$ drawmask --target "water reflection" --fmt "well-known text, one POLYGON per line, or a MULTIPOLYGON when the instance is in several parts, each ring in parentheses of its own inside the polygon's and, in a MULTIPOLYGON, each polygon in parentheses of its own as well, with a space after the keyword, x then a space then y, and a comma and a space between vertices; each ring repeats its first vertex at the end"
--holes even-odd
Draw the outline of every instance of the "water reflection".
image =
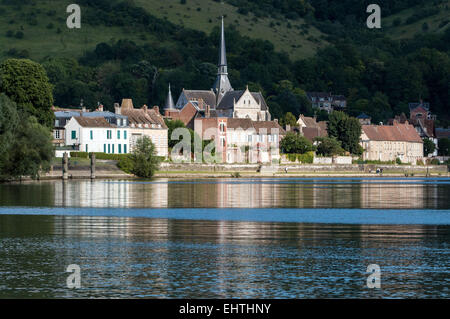
POLYGON ((292 298, 325 297, 435 297, 448 298, 449 258, 448 242, 450 234, 448 226, 337 225, 285 223, 267 223, 220 221, 199 221, 133 218, 54 216, 0 216, 0 272, 2 276, 0 283, 0 297, 144 297, 177 298, 292 298), (82 267, 82 290, 70 290, 65 287, 66 274, 63 269, 74 262, 82 267), (367 264, 378 263, 382 269, 382 290, 365 289, 367 264))
POLYGON ((448 199, 450 194, 450 180, 446 178, 439 179, 274 179, 169 181, 162 179, 151 182, 119 181, 68 181, 44 182, 0 185, 0 206, 76 207, 163 208, 269 208, 275 207, 294 208, 411 208, 449 209, 448 199))

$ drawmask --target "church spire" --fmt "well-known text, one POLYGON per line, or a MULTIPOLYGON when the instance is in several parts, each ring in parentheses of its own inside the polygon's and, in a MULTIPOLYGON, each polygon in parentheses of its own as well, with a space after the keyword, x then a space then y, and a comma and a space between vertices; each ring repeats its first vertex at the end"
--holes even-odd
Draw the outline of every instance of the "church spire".
POLYGON ((226 92, 233 91, 231 84, 228 78, 227 64, 226 51, 225 39, 224 24, 223 16, 222 15, 221 34, 221 39, 219 53, 218 72, 216 80, 213 86, 213 89, 216 94, 217 104, 218 104, 226 92))
POLYGON ((169 89, 164 109, 167 110, 173 110, 175 107, 171 92, 171 87, 169 82, 169 89))

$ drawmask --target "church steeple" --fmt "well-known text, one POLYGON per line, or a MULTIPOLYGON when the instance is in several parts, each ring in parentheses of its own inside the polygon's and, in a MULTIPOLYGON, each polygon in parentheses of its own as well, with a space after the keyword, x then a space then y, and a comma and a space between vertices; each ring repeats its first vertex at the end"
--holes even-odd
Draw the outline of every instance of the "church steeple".
POLYGON ((229 91, 234 91, 228 78, 227 64, 225 40, 224 23, 223 17, 222 16, 221 35, 221 40, 219 52, 218 72, 216 80, 213 86, 213 89, 216 94, 217 104, 219 103, 225 93, 229 91))
POLYGON ((168 94, 167 96, 165 105, 164 110, 171 110, 175 109, 175 107, 171 92, 171 87, 169 82, 169 89, 168 94))

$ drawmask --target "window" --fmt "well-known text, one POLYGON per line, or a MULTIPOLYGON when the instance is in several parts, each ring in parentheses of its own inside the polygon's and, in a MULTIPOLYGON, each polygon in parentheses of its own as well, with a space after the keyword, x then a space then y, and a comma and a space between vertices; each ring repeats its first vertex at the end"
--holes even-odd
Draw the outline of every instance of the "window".
POLYGON ((60 139, 60 131, 59 130, 55 130, 55 134, 53 135, 55 135, 55 139, 60 139))
POLYGON ((127 132, 125 129, 124 134, 124 139, 127 139, 127 132))
POLYGON ((90 139, 93 140, 93 132, 91 129, 90 134, 90 139))
POLYGON ((122 145, 124 146, 124 152, 126 155, 127 151, 127 145, 126 144, 122 145))
POLYGON ((112 145, 108 144, 108 152, 109 154, 111 150, 110 146, 112 145))
POLYGON ((88 151, 88 145, 87 143, 85 147, 86 151, 87 153, 88 151))
POLYGON ((76 139, 76 131, 72 130, 74 131, 71 131, 71 137, 72 139, 76 139))
POLYGON ((114 155, 114 146, 116 145, 112 144, 112 152, 114 155))
POLYGON ((55 122, 55 127, 59 127, 60 123, 59 119, 56 119, 55 122))
POLYGON ((223 123, 220 123, 219 128, 220 126, 220 132, 225 132, 225 123, 221 122, 223 123))
POLYGON ((120 130, 118 130, 117 133, 117 139, 120 139, 120 130))
POLYGON ((123 145, 119 144, 118 145, 118 153, 121 154, 121 146, 123 145))
POLYGON ((104 151, 102 152, 106 153, 106 144, 104 144, 104 149, 103 147, 104 151))

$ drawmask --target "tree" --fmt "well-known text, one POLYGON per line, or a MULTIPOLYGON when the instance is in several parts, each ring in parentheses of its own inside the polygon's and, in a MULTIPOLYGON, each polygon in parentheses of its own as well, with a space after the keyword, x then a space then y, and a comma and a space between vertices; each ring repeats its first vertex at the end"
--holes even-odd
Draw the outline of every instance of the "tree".
POLYGON ((328 156, 341 155, 345 152, 343 148, 342 149, 341 144, 336 138, 330 137, 319 137, 315 139, 318 143, 317 148, 317 154, 324 156, 328 156))
POLYGON ((448 138, 441 138, 443 139, 439 139, 438 144, 439 151, 439 155, 444 156, 449 156, 450 154, 450 139, 448 138))
POLYGON ((341 142, 343 149, 353 154, 358 155, 362 154, 363 150, 359 143, 360 138, 361 134, 361 126, 358 119, 349 116, 343 112, 339 111, 335 111, 330 114, 327 128, 329 136, 335 138, 341 142))
POLYGON ((285 137, 281 141, 280 146, 283 153, 292 154, 303 154, 310 151, 314 151, 315 149, 313 145, 309 140, 297 133, 292 132, 288 132, 285 137))
POLYGON ((151 139, 145 136, 136 141, 136 144, 130 156, 132 164, 131 173, 139 177, 148 178, 152 177, 159 168, 160 160, 156 155, 156 148, 151 139))
POLYGON ((427 156, 435 151, 436 147, 432 140, 426 138, 423 140, 424 144, 423 142, 424 151, 424 155, 427 156))
POLYGON ((297 120, 295 116, 290 112, 287 112, 284 117, 283 122, 284 125, 290 125, 292 127, 297 125, 297 120))
POLYGON ((51 109, 53 103, 52 86, 43 67, 39 64, 30 60, 22 59, 7 59, 0 66, 0 93, 3 93, 16 103, 19 110, 27 113, 37 118, 39 123, 48 127, 52 127, 54 115, 51 109))
POLYGON ((0 94, 0 180, 9 180, 19 178, 23 176, 29 176, 33 178, 38 178, 40 173, 48 171, 50 167, 51 160, 53 156, 53 149, 51 133, 47 127, 40 125, 35 117, 27 115, 19 116, 15 104, 7 97, 3 94, 0 94))
POLYGON ((179 141, 177 140, 172 140, 172 134, 175 129, 180 128, 186 128, 185 124, 180 120, 167 120, 166 118, 165 122, 168 128, 168 144, 169 148, 173 148, 179 141))

